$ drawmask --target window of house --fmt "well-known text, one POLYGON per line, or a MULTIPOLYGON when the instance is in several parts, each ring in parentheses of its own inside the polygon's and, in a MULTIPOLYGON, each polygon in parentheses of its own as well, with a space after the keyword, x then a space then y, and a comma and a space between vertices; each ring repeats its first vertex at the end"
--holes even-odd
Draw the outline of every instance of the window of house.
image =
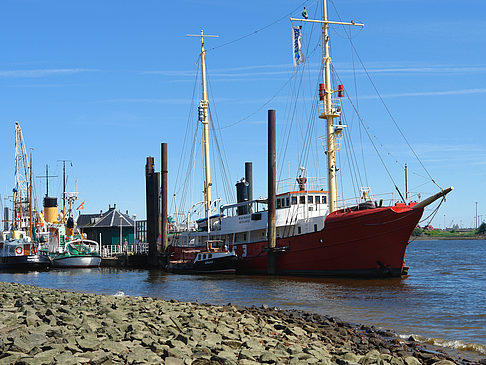
POLYGON ((297 203, 297 197, 296 196, 292 196, 292 205, 296 205, 297 203))
POLYGON ((305 196, 300 196, 299 203, 301 204, 305 204, 305 196))

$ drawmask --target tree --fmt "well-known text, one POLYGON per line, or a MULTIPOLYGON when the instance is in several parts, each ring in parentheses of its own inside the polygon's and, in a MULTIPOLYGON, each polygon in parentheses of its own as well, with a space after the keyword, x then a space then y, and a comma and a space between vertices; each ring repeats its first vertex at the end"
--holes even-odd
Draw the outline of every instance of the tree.
POLYGON ((486 233, 486 223, 483 222, 478 228, 476 231, 476 234, 481 235, 485 235, 486 233))

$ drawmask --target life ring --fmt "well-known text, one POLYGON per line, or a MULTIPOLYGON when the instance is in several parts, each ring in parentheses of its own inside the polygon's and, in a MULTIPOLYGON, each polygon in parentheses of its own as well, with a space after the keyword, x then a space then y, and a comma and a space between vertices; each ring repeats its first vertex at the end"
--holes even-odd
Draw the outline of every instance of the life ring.
POLYGON ((32 247, 31 251, 35 256, 38 252, 38 248, 36 247, 32 247))
POLYGON ((21 247, 16 247, 16 252, 19 256, 20 255, 23 253, 23 248, 21 247))

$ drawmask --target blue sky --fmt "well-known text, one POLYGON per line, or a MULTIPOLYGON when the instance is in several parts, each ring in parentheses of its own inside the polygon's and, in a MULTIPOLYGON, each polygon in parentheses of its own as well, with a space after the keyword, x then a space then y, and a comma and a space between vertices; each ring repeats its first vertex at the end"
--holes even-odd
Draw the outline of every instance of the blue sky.
MULTIPOLYGON (((34 170, 37 175, 43 174, 46 162, 54 175, 61 173, 60 159, 72 160, 73 166, 68 168, 70 191, 76 179, 80 202, 85 200, 85 212, 97 212, 114 203, 123 211, 128 210, 142 219, 145 215, 144 168, 146 156, 155 156, 159 168, 160 142, 167 142, 169 149, 169 193, 173 193, 187 123, 190 116, 199 47, 199 39, 185 37, 204 29, 207 34, 218 34, 219 38, 207 39, 207 59, 212 105, 220 126, 233 126, 221 129, 231 185, 244 175, 244 161, 254 161, 255 195, 265 195, 266 163, 266 109, 276 109, 281 149, 287 121, 283 118, 292 91, 282 87, 292 74, 290 27, 289 14, 298 17, 305 1, 160 1, 90 1, 76 2, 56 1, 2 0, 0 4, 0 126, 1 144, 0 192, 3 198, 13 186, 14 120, 21 123, 27 147, 34 149, 34 170)), ((479 0, 452 1, 446 0, 333 0, 343 20, 365 22, 364 30, 352 29, 353 42, 390 111, 432 177, 443 187, 452 185, 456 188, 432 222, 438 226, 452 222, 468 227, 473 224, 476 201, 479 214, 486 218, 486 200, 483 192, 486 175, 485 113, 486 79, 486 2, 479 0)), ((341 28, 333 28, 333 63, 349 93, 354 95, 355 71, 358 88, 360 112, 390 165, 390 170, 399 185, 403 187, 402 164, 409 163, 410 187, 422 190, 425 196, 436 191, 400 137, 362 71, 353 68, 358 63, 341 28)), ((370 164, 367 171, 374 192, 394 190, 380 164, 370 164)), ((280 166, 291 164, 294 171, 297 159, 290 148, 280 166)), ((61 179, 53 179, 51 195, 61 193, 61 179)), ((365 143, 361 148, 371 161, 373 147, 365 143)), ((317 1, 306 1, 305 5, 313 17, 317 1)), ((36 178, 39 194, 45 190, 45 182, 36 178)), ((330 18, 338 19, 330 2, 330 18)), ((192 188, 193 199, 198 200, 198 188, 192 188)))

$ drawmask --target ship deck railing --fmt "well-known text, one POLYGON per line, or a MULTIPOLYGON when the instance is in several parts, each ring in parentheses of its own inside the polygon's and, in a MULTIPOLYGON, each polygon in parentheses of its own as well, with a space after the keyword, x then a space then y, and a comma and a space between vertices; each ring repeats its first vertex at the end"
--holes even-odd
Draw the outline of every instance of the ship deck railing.
POLYGON ((303 176, 306 180, 304 184, 305 188, 303 190, 300 188, 296 178, 288 178, 277 181, 277 195, 278 195, 290 192, 307 191, 323 191, 327 188, 325 183, 326 179, 323 177, 311 177, 303 176))
POLYGON ((137 255, 148 254, 149 250, 149 244, 141 242, 127 245, 121 244, 104 245, 102 246, 101 255, 104 258, 114 257, 118 255, 137 255))
POLYGON ((402 197, 403 196, 407 203, 412 202, 419 202, 421 199, 421 193, 417 192, 412 192, 402 193, 402 196, 395 192, 390 193, 376 194, 370 194, 370 196, 365 199, 361 196, 362 197, 355 197, 337 201, 338 203, 339 209, 345 209, 350 208, 355 206, 366 201, 373 201, 379 206, 383 206, 383 207, 396 205, 394 204, 399 203, 403 203, 402 197))

